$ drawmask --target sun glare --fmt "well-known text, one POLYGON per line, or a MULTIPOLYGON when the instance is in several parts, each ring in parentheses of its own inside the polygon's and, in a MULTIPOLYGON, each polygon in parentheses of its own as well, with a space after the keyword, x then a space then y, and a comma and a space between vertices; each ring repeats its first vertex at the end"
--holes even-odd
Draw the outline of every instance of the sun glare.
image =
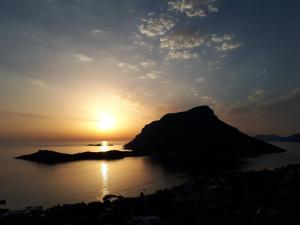
POLYGON ((115 119, 113 115, 106 113, 102 113, 99 122, 99 126, 101 130, 109 130, 113 128, 115 124, 115 119))
POLYGON ((100 148, 100 152, 105 152, 109 151, 109 149, 108 142, 106 141, 102 141, 101 144, 100 148))

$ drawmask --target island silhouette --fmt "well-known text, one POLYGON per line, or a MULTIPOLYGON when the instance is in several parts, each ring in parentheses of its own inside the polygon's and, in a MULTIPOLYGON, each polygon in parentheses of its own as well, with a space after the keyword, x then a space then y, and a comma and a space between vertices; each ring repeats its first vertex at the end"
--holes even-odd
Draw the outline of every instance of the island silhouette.
POLYGON ((166 114, 159 120, 146 125, 138 135, 131 141, 123 146, 128 149, 132 151, 119 151, 115 150, 104 152, 86 152, 74 154, 68 154, 45 150, 40 150, 36 153, 15 157, 21 159, 49 164, 58 163, 81 160, 99 159, 109 159, 107 160, 120 159, 126 157, 148 155, 176 161, 179 159, 192 164, 201 161, 206 163, 211 161, 218 162, 223 162, 230 161, 234 158, 246 157, 260 154, 281 152, 285 150, 249 136, 241 132, 235 128, 218 119, 211 108, 207 106, 199 106, 183 112, 166 114))
POLYGON ((143 128, 141 133, 137 135, 134 139, 125 145, 125 149, 130 149, 138 151, 153 153, 177 152, 181 154, 200 155, 209 155, 213 154, 222 155, 243 156, 251 154, 256 154, 280 152, 285 150, 275 146, 261 141, 245 134, 233 127, 218 119, 211 108, 207 106, 199 106, 184 112, 172 113, 164 115, 160 120, 154 121, 143 128))

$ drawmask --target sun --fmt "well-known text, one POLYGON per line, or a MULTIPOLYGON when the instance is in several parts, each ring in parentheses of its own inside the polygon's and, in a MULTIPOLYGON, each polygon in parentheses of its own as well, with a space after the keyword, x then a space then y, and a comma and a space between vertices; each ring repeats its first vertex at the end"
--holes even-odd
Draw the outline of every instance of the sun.
POLYGON ((108 130, 112 129, 115 125, 115 117, 112 115, 108 113, 102 113, 100 117, 99 123, 99 127, 100 129, 105 131, 108 130))

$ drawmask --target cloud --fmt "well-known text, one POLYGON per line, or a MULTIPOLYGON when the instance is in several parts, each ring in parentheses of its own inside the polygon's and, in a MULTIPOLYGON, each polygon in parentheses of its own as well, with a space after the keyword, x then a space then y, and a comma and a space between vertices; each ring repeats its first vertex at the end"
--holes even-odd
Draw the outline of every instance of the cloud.
POLYGON ((165 36, 160 38, 160 48, 163 49, 167 49, 169 50, 166 56, 166 59, 169 60, 173 59, 180 60, 185 60, 198 58, 199 54, 195 52, 192 52, 192 49, 199 47, 205 43, 205 38, 201 36, 196 32, 195 33, 191 32, 177 32, 173 34, 165 36))
POLYGON ((160 46, 161 48, 165 48, 173 50, 184 49, 191 49, 203 45, 205 40, 203 36, 202 38, 197 32, 195 33, 192 32, 190 33, 177 32, 173 34, 166 36, 160 38, 160 46))
POLYGON ((184 13, 189 17, 206 17, 209 13, 213 13, 218 12, 218 9, 216 5, 216 0, 172 0, 168 2, 169 8, 170 11, 174 11, 182 13, 184 13))
POLYGON ((233 35, 229 34, 225 34, 221 36, 219 36, 215 34, 214 33, 211 37, 211 40, 216 43, 222 43, 226 41, 231 41, 236 37, 233 35))
POLYGON ((83 62, 88 63, 93 62, 93 59, 85 55, 81 54, 77 54, 73 56, 75 57, 73 58, 75 58, 80 61, 83 62))
POLYGON ((141 79, 154 79, 159 78, 159 74, 161 74, 161 71, 152 71, 150 72, 145 75, 138 77, 141 79))
POLYGON ((272 106, 273 105, 279 105, 294 106, 298 108, 300 108, 300 88, 295 88, 288 93, 280 96, 269 101, 266 105, 272 106))
POLYGON ((141 62, 140 64, 143 68, 147 69, 147 68, 155 66, 155 63, 152 61, 143 61, 145 62, 141 62))
POLYGON ((93 35, 102 35, 106 36, 107 35, 105 31, 98 29, 94 29, 96 30, 92 30, 91 33, 93 35))
POLYGON ((195 80, 197 83, 201 83, 204 82, 205 78, 201 77, 200 78, 196 78, 195 80))
POLYGON ((0 110, 0 116, 7 118, 8 117, 20 117, 36 119, 49 119, 47 120, 62 119, 73 120, 89 122, 96 122, 99 120, 95 119, 92 119, 82 118, 70 116, 64 117, 66 116, 53 116, 38 114, 25 112, 15 111, 4 110, 0 110))
POLYGON ((137 40, 134 40, 134 44, 145 49, 149 51, 153 51, 154 48, 155 50, 155 45, 144 40, 144 36, 137 33, 134 36, 134 38, 137 40))
MULTIPOLYGON (((137 39, 134 43, 152 52, 156 49, 157 43, 152 40, 143 40, 144 36, 151 37, 159 37, 159 53, 166 54, 164 59, 169 60, 175 59, 178 60, 185 60, 198 58, 200 54, 207 52, 207 49, 210 48, 219 52, 224 52, 232 50, 241 47, 241 44, 235 41, 235 35, 228 34, 220 35, 213 34, 206 32, 200 34, 197 30, 193 29, 185 32, 175 29, 175 23, 170 15, 170 11, 177 11, 185 13, 188 17, 201 16, 205 16, 209 13, 216 12, 219 10, 216 6, 217 0, 172 0, 168 2, 169 9, 158 15, 158 14, 152 12, 147 14, 145 18, 141 20, 144 24, 138 25, 139 32, 145 36, 137 34, 136 37, 137 39), (168 51, 162 51, 162 49, 166 49, 168 51)), ((226 55, 222 53, 224 58, 226 55)), ((177 23, 180 20, 176 20, 177 23)))
POLYGON ((182 51, 171 50, 171 52, 170 50, 166 56, 166 60, 170 60, 174 59, 178 60, 182 60, 195 59, 199 57, 198 53, 193 53, 189 51, 186 50, 182 51))
POLYGON ((241 45, 240 43, 236 43, 234 39, 235 39, 235 37, 234 35, 226 34, 219 36, 215 34, 214 33, 211 37, 210 42, 208 42, 208 45, 212 45, 213 47, 215 44, 215 48, 220 51, 226 51, 235 49, 241 47, 241 45))
POLYGON ((122 68, 128 70, 139 71, 138 65, 137 67, 136 65, 123 62, 119 62, 118 64, 117 62, 117 66, 120 68, 122 68))
POLYGON ((0 110, 0 115, 2 116, 6 116, 4 117, 10 116, 25 117, 32 118, 43 119, 47 119, 51 118, 51 117, 43 115, 36 114, 23 112, 12 111, 0 110))
MULTIPOLYGON (((210 71, 214 71, 218 70, 222 68, 221 62, 218 60, 214 60, 216 61, 208 61, 208 70, 210 71)), ((221 56, 223 58, 224 56, 225 55, 221 56)))
POLYGON ((148 14, 148 18, 146 18, 142 19, 143 23, 144 24, 139 25, 138 28, 141 34, 143 34, 149 37, 161 36, 162 35, 166 34, 166 32, 170 30, 175 26, 175 22, 169 17, 165 15, 161 15, 157 17, 155 17, 155 14, 148 14))
POLYGON ((258 69, 256 76, 259 77, 260 77, 264 76, 268 74, 268 70, 264 68, 265 69, 258 69))
POLYGON ((147 74, 146 75, 147 78, 151 79, 155 79, 159 77, 160 71, 153 71, 147 74))
POLYGON ((154 51, 152 50, 156 47, 154 45, 141 40, 138 40, 134 41, 134 43, 135 44, 150 51, 154 51))
POLYGON ((202 103, 202 104, 213 105, 217 103, 217 102, 213 97, 209 96, 201 96, 200 99, 202 103))
POLYGON ((223 51, 233 50, 242 46, 238 43, 228 43, 224 42, 220 47, 217 47, 218 50, 223 51))
MULTIPOLYGON (((230 108, 225 115, 226 120, 230 121, 233 125, 239 127, 243 127, 245 130, 254 134, 263 133, 289 134, 295 132, 299 132, 300 122, 300 88, 295 88, 287 93, 273 98, 271 99, 263 98, 259 101, 250 101, 247 103, 238 105, 230 108)), ((258 96, 264 95, 262 91, 257 91, 258 96)), ((258 100, 255 97, 254 100, 258 100)))
POLYGON ((27 78, 27 81, 36 86, 42 88, 52 90, 57 90, 60 89, 56 86, 47 84, 47 83, 41 80, 40 80, 33 78, 27 78))
POLYGON ((261 100, 264 99, 265 99, 266 95, 268 92, 264 90, 255 90, 251 95, 247 97, 247 100, 252 102, 256 102, 261 100))
MULTIPOLYGON (((114 97, 122 102, 124 102, 129 105, 144 113, 145 114, 149 114, 147 115, 152 116, 156 115, 158 110, 158 106, 159 105, 155 104, 156 107, 153 106, 153 104, 150 104, 150 101, 146 103, 145 102, 142 98, 141 94, 140 94, 137 92, 132 91, 130 92, 127 91, 119 95, 115 95, 114 97)), ((145 94, 146 90, 143 90, 143 94, 145 94)))
POLYGON ((227 34, 220 36, 215 35, 217 34, 199 34, 199 32, 192 32, 194 31, 186 32, 181 32, 179 31, 172 34, 160 37, 160 49, 169 49, 169 52, 167 54, 166 59, 170 60, 171 59, 185 59, 198 58, 199 54, 197 49, 197 54, 194 49, 202 47, 209 48, 213 48, 219 51, 227 51, 235 49, 241 46, 239 43, 235 43, 234 39, 236 39, 234 35, 227 34))

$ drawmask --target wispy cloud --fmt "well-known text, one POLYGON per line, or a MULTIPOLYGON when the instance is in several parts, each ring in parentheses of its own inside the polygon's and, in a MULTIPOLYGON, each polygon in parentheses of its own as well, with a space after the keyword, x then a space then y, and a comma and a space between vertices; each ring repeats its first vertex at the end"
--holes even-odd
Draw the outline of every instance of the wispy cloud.
POLYGON ((21 112, 13 111, 4 110, 0 110, 0 115, 3 116, 11 116, 24 117, 40 119, 47 119, 52 117, 50 117, 45 115, 41 115, 32 113, 21 112))
MULTIPOLYGON (((285 94, 280 96, 269 101, 268 105, 277 104, 283 104, 290 103, 295 103, 294 106, 299 107, 300 107, 300 88, 296 88, 285 94)), ((294 104, 290 104, 292 105, 294 104)))
POLYGON ((118 67, 126 70, 139 71, 139 69, 137 65, 132 64, 124 62, 118 62, 117 65, 118 67))
POLYGON ((184 49, 191 49, 203 45, 205 40, 204 38, 200 36, 198 32, 193 32, 189 33, 185 32, 177 32, 173 34, 166 36, 160 38, 160 46, 161 48, 165 48, 173 50, 184 49))
POLYGON ((58 86, 52 85, 49 84, 44 81, 34 78, 26 78, 28 82, 29 82, 34 85, 40 88, 42 88, 52 90, 58 90, 59 88, 58 86))
POLYGON ((134 42, 134 44, 138 46, 151 52, 155 49, 155 45, 146 41, 145 39, 144 41, 144 35, 136 34, 135 34, 134 38, 137 39, 134 42))
POLYGON ((260 90, 254 92, 254 98, 252 97, 249 99, 255 101, 248 101, 248 103, 242 103, 236 106, 229 108, 226 117, 229 121, 233 121, 235 123, 243 125, 244 129, 248 130, 252 132, 259 133, 270 132, 271 127, 271 132, 277 133, 286 132, 299 132, 300 120, 299 112, 300 106, 300 88, 295 88, 287 93, 271 98, 264 98, 264 91, 260 90), (252 126, 256 124, 259 124, 259 126, 252 126), (261 99, 260 102, 256 100, 261 99))
POLYGON ((169 10, 178 12, 183 13, 184 13, 189 17, 205 17, 210 13, 214 13, 219 11, 216 5, 217 0, 172 0, 168 2, 169 8, 169 10))
POLYGON ((219 52, 225 57, 224 52, 236 49, 241 47, 241 43, 236 42, 235 35, 227 34, 221 35, 213 34, 203 31, 200 34, 199 29, 192 28, 178 29, 181 25, 182 21, 178 19, 176 20, 172 19, 174 12, 184 13, 187 17, 182 20, 187 21, 192 19, 188 17, 204 17, 212 13, 218 12, 219 10, 217 6, 217 0, 169 0, 165 9, 162 9, 160 15, 152 12, 147 14, 142 20, 142 23, 138 27, 140 33, 147 37, 153 38, 155 42, 148 39, 143 39, 141 35, 137 35, 138 40, 134 43, 147 49, 152 52, 156 48, 158 49, 160 54, 165 54, 165 60, 186 60, 199 58, 200 55, 204 55, 207 51, 209 49, 219 52), (154 46, 154 43, 159 45, 154 46))
POLYGON ((196 78, 195 80, 197 83, 201 83, 205 81, 205 78, 203 77, 198 77, 200 78, 196 78))
POLYGON ((120 95, 116 95, 113 97, 117 99, 120 101, 130 105, 138 110, 142 111, 142 112, 151 116, 155 115, 157 110, 158 109, 149 104, 145 104, 145 102, 139 97, 142 97, 132 92, 127 92, 129 91, 125 92, 120 95))
POLYGON ((180 50, 178 51, 176 50, 171 50, 171 52, 170 50, 166 56, 166 60, 183 60, 194 59, 198 58, 199 54, 198 53, 194 53, 187 50, 182 50, 184 51, 180 50))
POLYGON ((152 80, 160 77, 161 71, 152 71, 142 76, 139 77, 142 79, 152 79, 152 80))
POLYGON ((156 66, 154 65, 156 64, 152 61, 144 61, 140 63, 141 66, 146 69, 150 67, 156 66))
POLYGON ((219 47, 217 47, 218 50, 223 51, 233 50, 237 48, 241 47, 241 44, 237 43, 229 43, 225 42, 219 47))
POLYGON ((265 99, 268 92, 265 90, 255 90, 251 95, 247 97, 247 100, 253 102, 257 102, 261 100, 265 99))
POLYGON ((140 33, 150 37, 160 36, 166 34, 166 32, 170 30, 175 26, 175 22, 169 17, 165 15, 160 15, 156 17, 154 15, 156 14, 148 14, 148 17, 142 19, 142 24, 138 26, 140 33))
POLYGON ((199 47, 205 43, 205 41, 204 37, 202 37, 196 32, 176 32, 171 35, 168 35, 160 38, 160 48, 163 49, 167 49, 168 51, 166 58, 168 60, 174 59, 181 60, 186 59, 184 60, 198 58, 199 54, 196 52, 194 52, 191 50, 199 47))
POLYGON ((267 75, 268 74, 268 70, 264 68, 262 70, 261 68, 259 69, 258 70, 256 74, 257 77, 261 77, 267 75))
POLYGON ((235 35, 225 34, 221 36, 215 35, 217 34, 213 34, 211 37, 211 43, 210 43, 213 47, 214 45, 216 49, 220 51, 226 51, 233 50, 237 48, 241 47, 241 44, 236 42, 235 39, 235 35))
POLYGON ((101 35, 106 36, 107 35, 105 31, 99 29, 95 29, 91 31, 91 34, 94 35, 101 35))
POLYGON ((96 122, 99 120, 97 119, 89 119, 77 117, 69 116, 55 116, 39 114, 32 113, 19 111, 0 110, 0 116, 7 117, 20 117, 36 119, 50 119, 54 120, 55 119, 74 120, 86 122, 96 122))
POLYGON ((75 54, 74 57, 75 58, 79 61, 82 62, 86 63, 90 63, 94 61, 93 60, 92 58, 82 54, 75 54))

